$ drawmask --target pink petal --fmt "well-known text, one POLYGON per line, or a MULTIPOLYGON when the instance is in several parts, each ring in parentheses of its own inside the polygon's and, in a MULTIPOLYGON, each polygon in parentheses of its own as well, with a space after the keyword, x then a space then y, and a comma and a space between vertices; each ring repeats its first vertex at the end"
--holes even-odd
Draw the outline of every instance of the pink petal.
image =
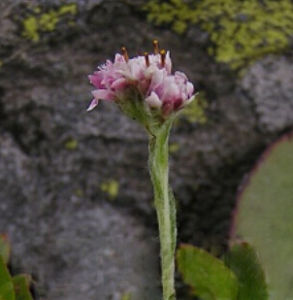
POLYGON ((126 62, 124 57, 122 57, 124 56, 118 53, 115 55, 114 63, 125 63, 126 62))
POLYGON ((119 90, 124 89, 127 84, 127 82, 125 78, 120 78, 116 80, 112 83, 111 88, 115 90, 119 90))
POLYGON ((98 104, 98 100, 97 99, 93 99, 90 104, 88 108, 87 107, 87 111, 90 111, 94 109, 98 104))
POLYGON ((176 71, 174 75, 175 79, 175 81, 178 83, 182 83, 180 84, 186 83, 188 79, 186 75, 182 72, 178 71, 176 71))
POLYGON ((88 77, 91 84, 98 88, 102 88, 102 84, 101 83, 102 79, 102 75, 98 72, 97 73, 96 71, 94 75, 89 75, 88 77))
POLYGON ((114 93, 112 91, 101 89, 96 90, 92 91, 92 93, 95 98, 95 99, 100 100, 113 100, 114 98, 114 93))
POLYGON ((165 69, 167 70, 168 74, 171 74, 172 66, 172 62, 170 57, 170 53, 168 50, 166 55, 165 62, 165 69))
POLYGON ((108 59, 107 61, 106 59, 106 67, 108 68, 112 67, 113 64, 112 61, 108 59))
POLYGON ((191 96, 194 91, 194 87, 192 83, 191 82, 187 82, 186 88, 188 95, 188 97, 192 97, 191 96))
POLYGON ((157 94, 153 91, 152 91, 150 96, 148 96, 145 100, 146 102, 150 107, 159 108, 162 106, 162 102, 159 98, 157 94))
POLYGON ((184 105, 187 105, 191 103, 195 98, 198 94, 199 93, 197 93, 193 95, 188 99, 184 101, 184 105))
POLYGON ((164 81, 164 92, 162 98, 165 101, 174 101, 175 99, 182 98, 181 95, 178 85, 175 82, 174 78, 170 76, 164 81))
POLYGON ((164 78, 165 78, 167 74, 166 75, 166 70, 161 69, 155 69, 152 75, 150 87, 150 93, 153 89, 157 93, 159 97, 162 95, 163 91, 163 86, 164 78))
POLYGON ((142 79, 141 78, 143 73, 146 68, 145 62, 143 57, 137 57, 139 58, 130 59, 128 63, 128 64, 130 71, 131 78, 129 79, 136 80, 142 79))

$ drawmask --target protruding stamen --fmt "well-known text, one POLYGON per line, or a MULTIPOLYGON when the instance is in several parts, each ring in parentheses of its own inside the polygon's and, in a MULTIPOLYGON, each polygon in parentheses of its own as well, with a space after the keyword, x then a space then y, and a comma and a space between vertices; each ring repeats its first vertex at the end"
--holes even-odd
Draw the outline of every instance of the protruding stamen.
POLYGON ((158 40, 154 39, 156 40, 153 40, 154 53, 157 54, 159 54, 159 44, 158 40))
POLYGON ((122 46, 124 47, 121 47, 121 51, 124 58, 127 63, 129 59, 128 53, 126 47, 122 46))
POLYGON ((161 60, 161 64, 163 68, 165 65, 166 53, 165 49, 161 49, 163 50, 160 50, 161 60))
POLYGON ((150 66, 149 56, 148 52, 144 52, 144 55, 147 68, 148 67, 150 66))

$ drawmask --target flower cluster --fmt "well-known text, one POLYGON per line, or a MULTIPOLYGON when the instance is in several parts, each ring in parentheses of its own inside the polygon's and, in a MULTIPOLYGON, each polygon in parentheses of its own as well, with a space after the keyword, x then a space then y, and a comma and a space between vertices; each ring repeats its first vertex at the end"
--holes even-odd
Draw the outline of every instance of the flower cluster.
POLYGON ((116 54, 113 62, 109 60, 97 70, 93 75, 89 75, 89 80, 97 89, 92 92, 94 97, 88 109, 91 110, 97 106, 99 100, 103 100, 126 101, 130 90, 135 90, 139 95, 149 109, 160 110, 164 116, 180 109, 194 98, 193 95, 194 89, 193 84, 189 82, 185 74, 181 72, 177 72, 173 75, 171 74, 172 64, 169 51, 159 50, 158 42, 154 39, 154 54, 149 54, 145 52, 144 55, 129 59, 126 48, 122 46, 122 54, 116 54))

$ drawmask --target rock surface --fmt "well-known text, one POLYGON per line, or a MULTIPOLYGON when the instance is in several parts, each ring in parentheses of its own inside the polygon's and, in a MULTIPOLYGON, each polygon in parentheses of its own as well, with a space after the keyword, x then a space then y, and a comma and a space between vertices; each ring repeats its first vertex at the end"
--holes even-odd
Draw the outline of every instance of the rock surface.
POLYGON ((37 18, 51 10, 60 11, 60 1, 17 1, 7 0, 0 3, 0 38, 1 42, 0 97, 0 231, 8 233, 13 245, 12 266, 14 270, 32 273, 36 281, 36 298, 60 300, 99 299, 120 299, 124 292, 132 292, 135 299, 159 299, 159 264, 156 219, 152 204, 152 192, 147 169, 147 138, 141 127, 124 116, 110 103, 103 103, 92 114, 85 111, 90 99, 91 88, 86 77, 99 64, 116 52, 121 45, 127 45, 132 55, 145 49, 150 50, 151 41, 155 36, 164 47, 171 50, 176 69, 186 72, 200 91, 204 91, 208 100, 207 121, 204 125, 193 124, 183 118, 173 130, 171 143, 179 145, 179 149, 171 155, 171 180, 178 202, 179 240, 192 242, 218 252, 226 245, 231 213, 237 189, 243 178, 265 146, 285 130, 292 128, 293 124, 292 57, 288 56, 271 56, 254 64, 241 80, 225 66, 216 64, 205 50, 207 41, 196 27, 191 28, 184 39, 165 28, 156 28, 148 23, 138 7, 122 1, 72 1, 63 3, 76 3, 77 13, 60 18, 51 32, 41 27, 37 32, 40 39, 36 42, 23 36, 24 20, 32 16, 37 18), (114 182, 114 192, 109 187, 114 182))
POLYGON ((293 91, 292 81, 293 83, 292 60, 285 57, 281 57, 269 56, 253 66, 250 69, 246 74, 242 81, 242 86, 246 92, 247 96, 251 98, 255 105, 255 110, 258 116, 258 121, 259 129, 265 132, 276 132, 292 126, 293 120, 293 103, 292 99, 293 91))

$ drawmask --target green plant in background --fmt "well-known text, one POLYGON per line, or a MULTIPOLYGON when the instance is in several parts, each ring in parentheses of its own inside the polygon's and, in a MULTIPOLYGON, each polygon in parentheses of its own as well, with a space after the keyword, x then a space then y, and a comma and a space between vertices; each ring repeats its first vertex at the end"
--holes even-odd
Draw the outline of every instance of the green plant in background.
POLYGON ((67 23, 70 25, 74 19, 71 18, 77 14, 77 5, 73 3, 71 4, 65 4, 55 9, 52 9, 48 11, 42 11, 42 8, 39 6, 34 7, 33 12, 22 20, 23 31, 22 32, 22 36, 34 42, 38 42, 40 39, 40 33, 51 32, 55 30, 57 25, 63 17, 68 17, 67 23))
POLYGON ((31 300, 33 299, 30 292, 29 288, 31 281, 31 277, 26 274, 17 275, 12 277, 8 270, 7 265, 10 255, 10 245, 5 235, 0 235, 0 300, 31 300))
POLYGON ((267 285, 265 279, 265 275, 263 270, 260 265, 259 259, 254 250, 248 243, 242 243, 240 244, 234 244, 227 253, 224 258, 226 265, 233 271, 236 276, 238 280, 238 291, 237 300, 246 300, 250 299, 259 300, 264 300, 268 299, 267 285))
POLYGON ((216 299, 229 300, 236 299, 238 288, 238 284, 236 276, 225 265, 222 261, 214 257, 204 250, 190 245, 183 245, 177 252, 177 264, 179 271, 180 271, 185 282, 193 287, 193 293, 198 296, 203 300, 216 299))
POLYGON ((243 239, 254 245, 267 276, 268 282, 269 300, 276 300, 293 299, 293 291, 292 287, 293 277, 293 132, 282 137, 270 147, 263 155, 251 173, 239 196, 234 216, 234 222, 231 235, 231 240, 243 239))
POLYGON ((192 294, 198 296, 202 300, 268 300, 264 273, 253 248, 246 243, 242 243, 233 245, 222 260, 215 257, 204 250, 190 245, 182 245, 177 251, 177 264, 180 272, 185 283, 192 287, 192 294))
POLYGON ((225 268, 222 261, 212 256, 203 250, 192 246, 182 246, 177 252, 177 264, 185 282, 194 288, 194 294, 198 296, 203 300, 227 299, 234 300, 276 300, 293 299, 292 283, 293 279, 293 174, 293 132, 283 136, 266 150, 251 173, 238 197, 231 231, 230 248, 223 258, 225 268), (234 274, 237 279, 237 292, 234 296, 235 281, 230 272, 234 274), (240 239, 248 242, 238 244, 240 239), (225 282, 225 288, 221 286, 221 282, 225 282))
POLYGON ((190 24, 198 24, 204 31, 208 32, 212 44, 208 49, 209 54, 215 57, 216 61, 229 64, 234 69, 241 68, 261 57, 269 53, 276 53, 281 52, 288 48, 290 39, 293 34, 293 3, 289 0, 265 0, 261 1, 253 0, 210 0, 198 1, 192 0, 188 1, 178 0, 161 1, 157 0, 151 0, 143 7, 147 12, 149 21, 159 25, 169 25, 176 33, 181 34, 185 32, 190 24))

